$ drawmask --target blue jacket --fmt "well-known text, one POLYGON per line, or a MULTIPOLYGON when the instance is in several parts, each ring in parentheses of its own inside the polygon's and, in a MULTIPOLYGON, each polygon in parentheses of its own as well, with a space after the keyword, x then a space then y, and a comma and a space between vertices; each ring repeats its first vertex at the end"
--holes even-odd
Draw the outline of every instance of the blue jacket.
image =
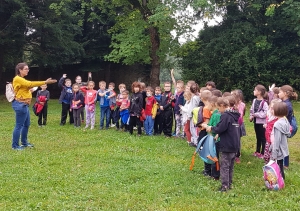
POLYGON ((181 92, 178 96, 176 93, 175 100, 174 113, 176 114, 180 114, 180 109, 179 105, 182 105, 183 107, 184 103, 184 95, 183 97, 184 92, 181 92))
POLYGON ((65 80, 66 79, 62 77, 62 79, 61 77, 58 83, 58 86, 61 90, 61 94, 59 98, 59 103, 62 103, 71 104, 72 99, 73 95, 72 91, 72 87, 68 87, 64 86, 65 80))
POLYGON ((108 90, 103 90, 99 89, 97 93, 97 99, 99 102, 100 107, 109 107, 110 105, 110 99, 108 99, 108 97, 110 94, 111 93, 106 91, 108 90), (99 96, 99 93, 103 93, 106 92, 105 96, 99 96))
POLYGON ((288 99, 282 102, 286 103, 288 110, 288 115, 286 117, 291 125, 291 122, 293 114, 293 109, 291 101, 288 99))

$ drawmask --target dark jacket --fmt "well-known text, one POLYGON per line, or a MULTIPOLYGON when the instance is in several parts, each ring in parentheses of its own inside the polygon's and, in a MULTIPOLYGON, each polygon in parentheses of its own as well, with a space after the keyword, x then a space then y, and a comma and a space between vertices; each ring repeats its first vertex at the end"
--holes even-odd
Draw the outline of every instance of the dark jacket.
POLYGON ((62 77, 59 81, 58 84, 58 86, 61 90, 61 94, 59 98, 59 102, 61 103, 63 102, 67 104, 70 104, 72 99, 72 87, 68 87, 64 86, 65 80, 66 79, 62 77))
POLYGON ((165 111, 172 109, 172 101, 174 101, 169 98, 173 95, 172 94, 169 90, 169 92, 165 92, 162 94, 160 106, 164 106, 163 107, 165 111))
POLYGON ((137 92, 139 93, 133 93, 130 98, 130 105, 129 112, 130 110, 130 115, 135 116, 140 116, 141 114, 141 112, 143 108, 143 96, 141 92, 137 92))
POLYGON ((146 102, 146 98, 147 96, 146 91, 142 91, 141 94, 142 92, 143 100, 143 107, 145 110, 146 102))
POLYGON ((211 128, 213 133, 218 134, 219 134, 220 140, 219 144, 220 148, 220 152, 238 152, 238 151, 240 147, 240 141, 239 126, 238 121, 240 114, 238 111, 226 110, 221 116, 220 121, 217 125, 211 128))
POLYGON ((44 90, 38 90, 36 97, 36 102, 40 103, 39 102, 39 96, 45 96, 46 98, 46 102, 44 103, 47 103, 49 101, 50 97, 50 92, 48 90, 42 91, 44 90))
POLYGON ((178 95, 176 95, 175 100, 174 113, 176 114, 180 114, 180 109, 179 105, 182 105, 183 107, 184 103, 184 95, 183 97, 184 92, 182 92, 178 95))
POLYGON ((288 110, 288 115, 286 117, 288 120, 291 125, 291 123, 293 115, 293 109, 291 101, 288 99, 282 102, 286 103, 288 110))
POLYGON ((72 101, 81 101, 75 105, 78 107, 79 109, 79 107, 83 107, 85 106, 84 102, 84 98, 83 94, 79 91, 77 93, 73 93, 72 101))

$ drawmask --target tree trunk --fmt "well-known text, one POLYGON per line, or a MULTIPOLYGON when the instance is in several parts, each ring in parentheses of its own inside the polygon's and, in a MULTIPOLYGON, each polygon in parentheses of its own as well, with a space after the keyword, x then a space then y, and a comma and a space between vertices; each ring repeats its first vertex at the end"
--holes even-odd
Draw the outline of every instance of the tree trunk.
POLYGON ((151 62, 152 68, 151 66, 150 81, 150 86, 155 87, 160 85, 159 74, 160 76, 160 66, 159 57, 157 54, 158 49, 159 51, 160 42, 158 32, 156 28, 154 27, 150 27, 149 30, 150 35, 151 47, 150 54, 151 62))
POLYGON ((2 80, 2 74, 4 70, 3 71, 4 63, 4 57, 3 59, 4 55, 4 51, 3 53, 4 49, 4 46, 0 46, 0 81, 2 82, 1 78, 2 80))
POLYGON ((110 80, 111 74, 111 63, 110 61, 108 65, 106 65, 105 70, 106 68, 105 73, 105 80, 107 84, 111 82, 110 80))

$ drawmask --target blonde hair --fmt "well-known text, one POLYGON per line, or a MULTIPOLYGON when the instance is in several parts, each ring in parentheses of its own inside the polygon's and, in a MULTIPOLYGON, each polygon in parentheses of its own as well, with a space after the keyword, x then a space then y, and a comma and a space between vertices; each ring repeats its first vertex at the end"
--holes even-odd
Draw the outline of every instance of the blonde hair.
POLYGON ((223 97, 219 97, 216 104, 218 105, 216 106, 221 106, 228 107, 229 106, 229 102, 227 98, 223 97))
POLYGON ((178 80, 176 83, 176 85, 180 85, 180 87, 184 88, 184 82, 182 80, 178 80))
POLYGON ((208 101, 212 96, 212 95, 211 91, 207 90, 205 90, 201 92, 201 100, 204 101, 208 101))
POLYGON ((192 93, 190 92, 184 92, 183 97, 184 95, 184 99, 187 101, 190 101, 192 97, 192 93))
POLYGON ((122 83, 120 84, 119 84, 118 88, 121 89, 122 88, 126 89, 126 85, 122 83))

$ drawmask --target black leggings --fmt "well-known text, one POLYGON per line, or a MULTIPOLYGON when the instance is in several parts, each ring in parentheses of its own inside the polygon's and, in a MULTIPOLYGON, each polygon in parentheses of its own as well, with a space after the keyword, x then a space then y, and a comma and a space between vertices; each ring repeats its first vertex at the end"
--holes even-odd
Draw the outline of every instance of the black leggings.
POLYGON ((141 129, 142 123, 138 117, 136 116, 130 116, 129 123, 129 130, 130 134, 133 134, 133 128, 136 124, 138 130, 138 134, 141 135, 141 129))
POLYGON ((254 127, 256 135, 257 142, 256 147, 256 152, 261 153, 263 155, 264 153, 266 141, 265 136, 265 127, 264 129, 263 124, 258 124, 254 123, 254 127))

